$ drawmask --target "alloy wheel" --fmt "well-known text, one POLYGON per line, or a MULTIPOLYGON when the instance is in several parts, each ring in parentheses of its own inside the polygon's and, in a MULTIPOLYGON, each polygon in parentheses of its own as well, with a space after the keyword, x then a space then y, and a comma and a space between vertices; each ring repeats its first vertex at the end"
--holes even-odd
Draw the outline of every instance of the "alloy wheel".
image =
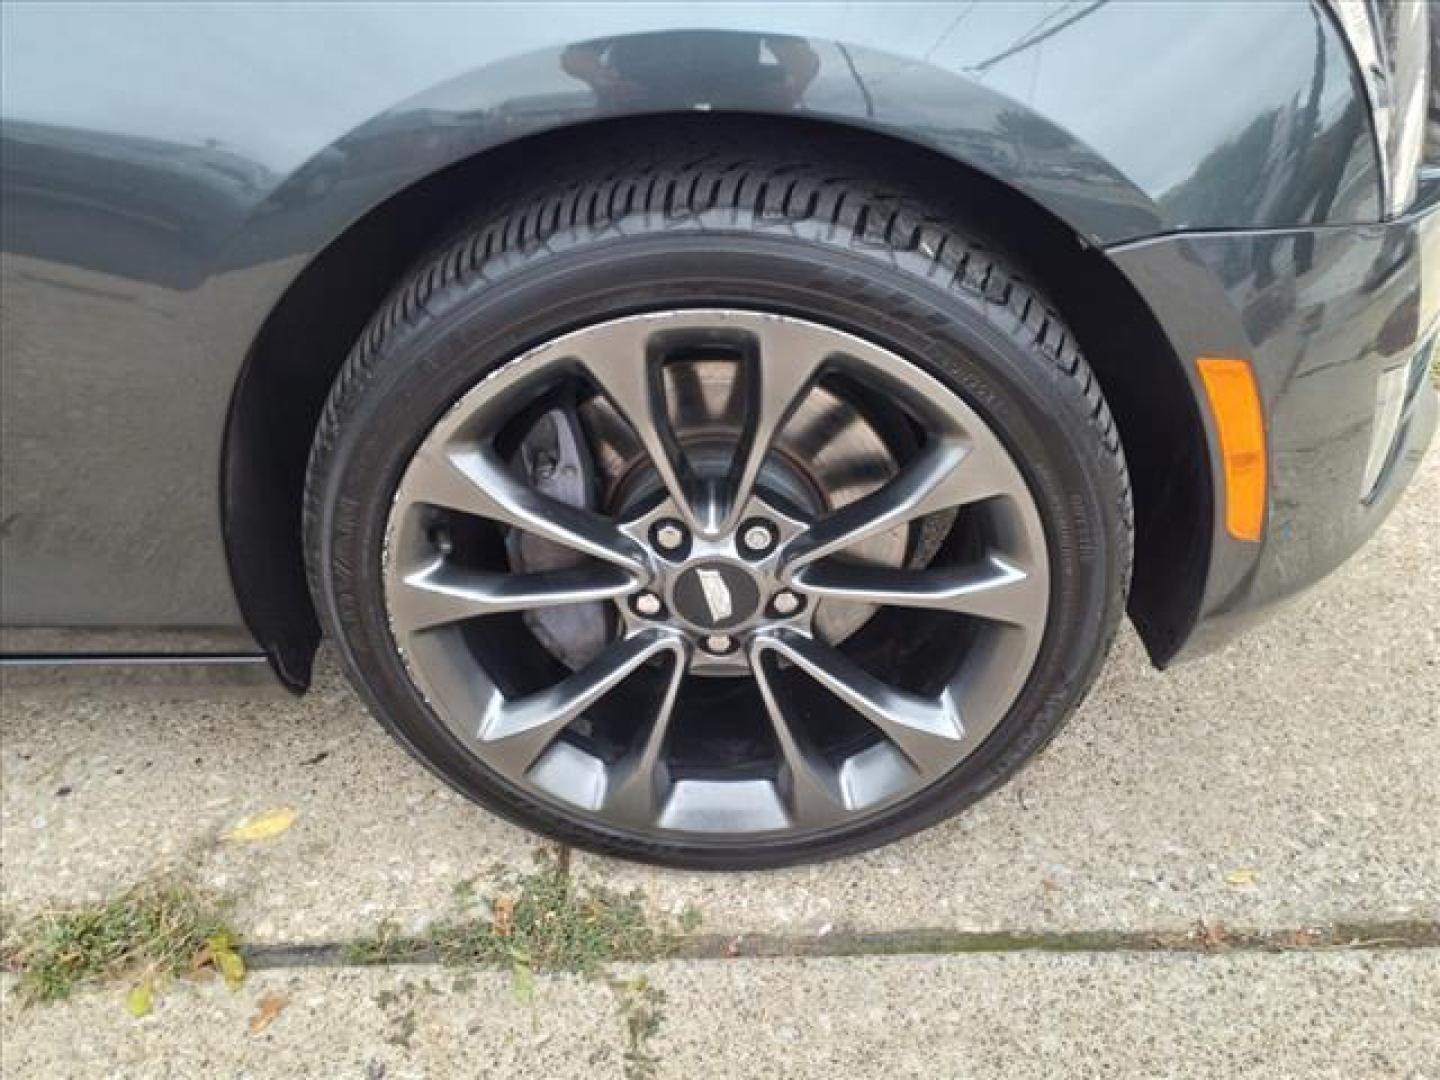
POLYGON ((422 439, 394 491, 382 564, 389 627, 409 675, 439 719, 484 767, 526 794, 630 835, 671 839, 820 833, 842 827, 926 789, 954 770, 994 731, 1024 686, 1045 635, 1050 587, 1045 531, 1021 469, 979 413, 914 363, 843 330, 768 311, 682 309, 601 321, 546 342, 503 364, 457 400, 422 439))

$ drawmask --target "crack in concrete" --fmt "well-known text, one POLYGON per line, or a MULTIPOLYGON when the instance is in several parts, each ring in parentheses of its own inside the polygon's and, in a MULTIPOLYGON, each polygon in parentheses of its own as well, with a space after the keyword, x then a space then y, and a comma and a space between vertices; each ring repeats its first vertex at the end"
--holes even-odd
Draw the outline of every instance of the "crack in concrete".
MULTIPOLYGON (((1207 956, 1241 952, 1284 953, 1348 950, 1399 950, 1440 948, 1440 921, 1399 920, 1345 923, 1278 929, 1235 929, 1199 921, 1192 929, 1181 931, 1140 931, 1106 930, 1060 931, 911 929, 887 931, 836 931, 821 935, 760 933, 688 935, 675 940, 667 951, 652 962, 703 961, 742 959, 842 958, 881 956, 938 956, 1019 952, 1072 953, 1145 953, 1207 956)), ((363 967, 440 962, 435 954, 422 949, 374 965, 348 959, 346 942, 307 944, 250 945, 242 949, 247 965, 255 970, 304 967, 363 967)))

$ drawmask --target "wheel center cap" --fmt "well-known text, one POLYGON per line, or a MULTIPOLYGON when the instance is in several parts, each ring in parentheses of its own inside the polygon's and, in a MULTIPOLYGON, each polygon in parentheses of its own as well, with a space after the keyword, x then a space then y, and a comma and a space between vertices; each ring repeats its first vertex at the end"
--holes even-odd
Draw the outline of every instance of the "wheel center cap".
POLYGON ((760 603, 760 590, 753 577, 742 568, 723 562, 700 563, 682 572, 676 580, 673 590, 673 602, 676 612, 689 623, 706 630, 724 630, 740 625, 754 614, 760 603))

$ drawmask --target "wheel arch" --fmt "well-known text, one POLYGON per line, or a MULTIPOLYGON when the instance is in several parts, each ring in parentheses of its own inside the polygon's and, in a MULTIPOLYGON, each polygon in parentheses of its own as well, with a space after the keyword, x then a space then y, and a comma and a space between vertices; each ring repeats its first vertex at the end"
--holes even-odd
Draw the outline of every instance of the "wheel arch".
MULTIPOLYGON (((549 155, 572 156, 580 144, 646 124, 656 138, 736 119, 695 112, 585 122, 519 138, 477 153, 417 180, 360 216, 314 256, 271 309, 245 358, 231 399, 222 459, 222 523, 233 585, 247 624, 287 685, 298 692, 307 686, 320 631, 305 576, 300 523, 306 461, 321 411, 342 362, 373 313, 409 269, 459 222, 499 200, 511 178, 542 166, 549 155)), ((1190 384, 1161 327, 1125 277, 1084 234, 1035 199, 968 163, 896 136, 842 123, 757 114, 740 121, 866 144, 909 178, 987 207, 985 229, 1051 297, 1077 336, 1114 413, 1130 466, 1136 506, 1136 564, 1129 611, 1154 661, 1162 665, 1178 648, 1197 617, 1208 560, 1213 501, 1206 438, 1190 384)))

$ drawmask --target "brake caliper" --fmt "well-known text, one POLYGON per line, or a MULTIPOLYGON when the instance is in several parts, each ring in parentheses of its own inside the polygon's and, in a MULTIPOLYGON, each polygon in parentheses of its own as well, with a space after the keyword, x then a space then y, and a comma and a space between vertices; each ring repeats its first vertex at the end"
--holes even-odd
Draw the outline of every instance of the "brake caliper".
MULTIPOLYGON (((593 460, 572 399, 544 413, 524 437, 511 464, 531 487, 555 501, 583 509, 594 509, 595 481, 593 460)), ((592 602, 525 610, 523 620, 542 645, 571 669, 578 669, 599 654, 608 640, 610 629, 605 604, 592 602)), ((585 556, 574 550, 514 528, 507 533, 506 548, 512 570, 516 572, 540 572, 571 568, 585 563, 585 556)))

